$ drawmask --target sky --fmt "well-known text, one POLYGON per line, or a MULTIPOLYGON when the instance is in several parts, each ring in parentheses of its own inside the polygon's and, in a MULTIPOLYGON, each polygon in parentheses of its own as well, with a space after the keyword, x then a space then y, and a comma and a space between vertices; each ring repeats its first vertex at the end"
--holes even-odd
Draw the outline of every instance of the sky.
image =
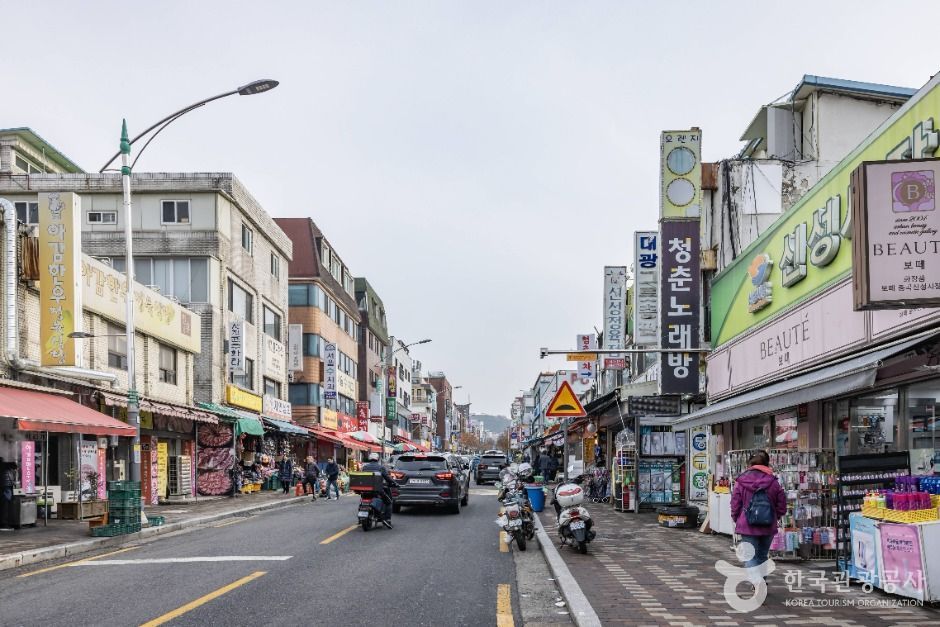
POLYGON ((427 369, 445 371, 461 403, 471 400, 473 412, 507 414, 513 397, 532 385, 539 371, 565 368, 564 356, 539 360, 539 347, 573 349, 576 335, 602 326, 603 265, 630 265, 633 232, 657 227, 660 130, 701 127, 705 162, 731 157, 741 148, 738 139, 760 106, 790 92, 805 73, 920 88, 940 66, 934 41, 917 30, 940 17, 936 2, 605 2, 233 2, 0 2, 5 57, 0 74, 0 127, 29 126, 87 171, 97 171, 117 149, 121 118, 127 118, 131 135, 180 107, 262 77, 280 80, 280 87, 264 95, 225 98, 179 119, 156 139, 138 163, 137 171, 233 171, 272 216, 312 216, 356 276, 366 276, 385 302, 391 333, 407 342, 429 337, 434 341, 411 350, 427 369))

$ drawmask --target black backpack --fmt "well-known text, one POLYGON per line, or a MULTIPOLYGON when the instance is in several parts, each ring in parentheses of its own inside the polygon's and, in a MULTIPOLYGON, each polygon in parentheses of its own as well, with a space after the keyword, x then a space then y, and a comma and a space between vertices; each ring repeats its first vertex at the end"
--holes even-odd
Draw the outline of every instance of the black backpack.
POLYGON ((754 492, 745 512, 747 523, 752 526, 759 527, 768 527, 773 526, 776 522, 776 514, 775 509, 767 493, 765 488, 759 488, 754 492))

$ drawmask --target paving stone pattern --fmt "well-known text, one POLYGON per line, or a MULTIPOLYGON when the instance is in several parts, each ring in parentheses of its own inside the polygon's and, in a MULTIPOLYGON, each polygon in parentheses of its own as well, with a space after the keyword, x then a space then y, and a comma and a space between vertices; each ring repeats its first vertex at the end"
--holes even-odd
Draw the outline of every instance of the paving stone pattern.
MULTIPOLYGON (((731 539, 726 536, 703 534, 695 530, 668 529, 658 526, 655 514, 627 514, 614 511, 608 504, 586 504, 595 522, 597 535, 586 556, 567 546, 559 548, 560 553, 604 625, 672 625, 677 626, 710 625, 824 625, 841 626, 872 625, 940 625, 940 608, 907 605, 913 601, 876 590, 866 592, 857 583, 850 586, 835 581, 833 563, 779 561, 768 579, 768 597, 757 610, 747 613, 736 610, 729 605, 724 596, 725 577, 714 568, 718 559, 740 566, 731 546, 731 539), (825 580, 819 576, 822 569, 827 570, 825 580)), ((541 515, 544 527, 558 547, 555 513, 548 507, 541 515)), ((752 595, 748 583, 738 589, 739 596, 748 598, 752 595)))

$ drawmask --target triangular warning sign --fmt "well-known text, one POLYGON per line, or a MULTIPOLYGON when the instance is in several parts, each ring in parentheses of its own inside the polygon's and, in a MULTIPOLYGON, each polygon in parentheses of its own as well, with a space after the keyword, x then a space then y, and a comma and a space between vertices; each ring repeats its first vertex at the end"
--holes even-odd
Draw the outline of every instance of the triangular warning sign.
POLYGON ((583 417, 587 414, 567 381, 563 381, 561 386, 552 399, 545 414, 548 417, 583 417))

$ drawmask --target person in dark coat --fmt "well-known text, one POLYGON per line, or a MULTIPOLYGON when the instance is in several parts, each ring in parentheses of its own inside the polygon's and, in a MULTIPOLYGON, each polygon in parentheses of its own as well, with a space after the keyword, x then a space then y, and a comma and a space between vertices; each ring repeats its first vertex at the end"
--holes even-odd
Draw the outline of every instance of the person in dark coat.
POLYGON ((278 475, 281 482, 284 494, 288 494, 293 480, 293 462, 289 457, 285 457, 278 463, 278 475))
POLYGON ((559 462, 556 456, 552 455, 549 458, 549 468, 550 480, 553 481, 555 480, 557 472, 559 466, 559 462))
POLYGON ((786 495, 769 466, 769 454, 765 451, 758 451, 749 460, 749 468, 736 479, 731 500, 731 510, 732 518, 735 522, 735 533, 741 536, 742 541, 751 544, 754 549, 754 556, 745 562, 745 567, 751 568, 759 566, 767 561, 771 543, 778 530, 777 522, 787 511, 786 495), (774 509, 776 517, 774 524, 767 526, 755 526, 748 523, 746 512, 754 495, 760 489, 764 489, 774 509))
POLYGON ((550 481, 550 473, 552 458, 547 452, 543 452, 539 455, 537 463, 542 476, 545 481, 550 481))
POLYGON ((338 465, 333 458, 329 458, 326 466, 324 470, 327 476, 327 495, 329 500, 334 499, 330 494, 330 489, 332 488, 336 495, 337 501, 340 497, 340 494, 337 481, 340 470, 338 465))
POLYGON ((320 470, 313 456, 308 456, 306 460, 304 480, 303 481, 303 485, 305 492, 308 484, 312 493, 312 502, 317 501, 317 494, 319 490, 319 480, 320 470))

